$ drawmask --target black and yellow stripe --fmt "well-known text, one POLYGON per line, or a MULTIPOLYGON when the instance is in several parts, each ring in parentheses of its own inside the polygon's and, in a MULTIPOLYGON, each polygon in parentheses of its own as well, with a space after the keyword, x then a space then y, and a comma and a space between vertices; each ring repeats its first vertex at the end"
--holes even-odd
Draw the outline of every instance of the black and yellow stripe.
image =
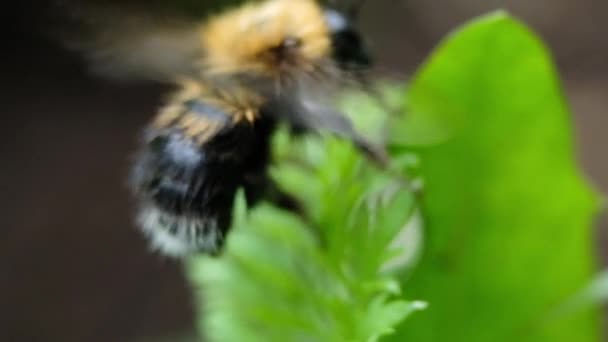
POLYGON ((141 227, 160 248, 166 248, 165 254, 173 254, 177 251, 214 253, 218 251, 230 226, 232 205, 238 187, 244 187, 250 199, 259 198, 267 180, 266 169, 269 163, 269 144, 275 120, 261 114, 263 102, 254 93, 238 88, 220 88, 198 81, 186 81, 181 90, 170 98, 169 102, 154 119, 146 131, 143 147, 133 168, 132 183, 141 206, 139 220, 141 227))

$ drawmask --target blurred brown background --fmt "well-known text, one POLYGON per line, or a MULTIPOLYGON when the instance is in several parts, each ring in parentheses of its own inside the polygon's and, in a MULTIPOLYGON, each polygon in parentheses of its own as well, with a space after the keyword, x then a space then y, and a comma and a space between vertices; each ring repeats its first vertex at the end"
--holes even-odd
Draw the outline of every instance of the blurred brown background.
MULTIPOLYGON (((158 337, 178 336, 193 331, 193 310, 189 289, 180 272, 180 265, 148 252, 145 244, 132 224, 130 216, 131 205, 125 183, 129 157, 135 146, 137 132, 156 110, 166 86, 143 84, 114 84, 87 75, 77 57, 64 52, 46 40, 34 28, 34 22, 45 9, 41 3, 21 2, 18 8, 3 7, 2 50, 0 104, 2 127, 0 150, 3 156, 0 169, 0 205, 3 222, 0 232, 0 341, 135 341, 158 337)), ((515 1, 467 0, 438 1, 428 0, 375 0, 367 2, 361 24, 372 42, 382 69, 404 76, 410 75, 443 35, 465 20, 498 7, 505 8, 528 23, 545 38, 555 54, 575 116, 580 158, 589 177, 604 193, 608 192, 608 163, 606 159, 608 110, 608 3, 604 0, 519 0, 515 1)))

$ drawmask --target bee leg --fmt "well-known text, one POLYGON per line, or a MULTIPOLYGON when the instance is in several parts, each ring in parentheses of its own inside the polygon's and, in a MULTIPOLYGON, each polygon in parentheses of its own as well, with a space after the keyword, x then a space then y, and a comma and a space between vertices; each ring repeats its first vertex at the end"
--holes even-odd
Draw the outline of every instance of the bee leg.
POLYGON ((264 173, 253 174, 246 175, 244 183, 244 188, 247 201, 250 207, 254 206, 263 199, 268 201, 280 208, 294 213, 303 218, 305 218, 305 213, 300 202, 293 196, 281 190, 277 184, 264 173))
POLYGON ((306 224, 307 229, 311 234, 317 238, 321 246, 325 246, 324 234, 317 224, 315 224, 314 220, 306 211, 301 201, 291 194, 284 191, 273 181, 269 178, 267 178, 267 182, 264 189, 265 199, 277 207, 296 215, 302 222, 306 224))
POLYGON ((390 159, 383 147, 371 141, 357 132, 352 123, 345 114, 331 109, 317 107, 308 109, 310 119, 306 124, 313 127, 316 131, 328 131, 335 135, 350 141, 370 160, 382 168, 386 168, 388 166, 390 159))
POLYGON ((307 220, 307 216, 303 207, 300 201, 294 196, 280 189, 276 183, 270 180, 269 179, 268 190, 268 200, 270 201, 278 207, 291 212, 297 215, 306 220, 307 220))
POLYGON ((266 193, 266 179, 263 175, 255 174, 245 174, 243 182, 243 186, 248 207, 253 207, 261 201, 265 197, 266 193))
POLYGON ((373 143, 367 139, 355 133, 355 135, 350 137, 352 142, 355 146, 360 151, 369 159, 375 163, 382 168, 388 167, 390 160, 389 156, 384 149, 378 145, 373 143))

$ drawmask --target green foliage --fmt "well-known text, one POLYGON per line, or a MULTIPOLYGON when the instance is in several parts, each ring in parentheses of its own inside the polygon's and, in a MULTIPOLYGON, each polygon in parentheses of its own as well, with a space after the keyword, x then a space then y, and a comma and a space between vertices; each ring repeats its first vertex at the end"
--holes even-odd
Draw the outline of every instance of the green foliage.
POLYGON ((308 223, 293 215, 264 204, 247 214, 242 196, 237 207, 236 220, 225 251, 221 258, 200 257, 191 261, 189 269, 194 283, 202 286, 201 301, 205 310, 200 328, 213 341, 375 341, 381 336, 391 333, 394 326, 421 305, 400 299, 400 285, 389 275, 382 272, 383 266, 401 251, 390 247, 391 242, 403 228, 412 213, 413 199, 400 180, 387 176, 364 160, 348 143, 329 138, 311 138, 292 143, 285 133, 277 136, 277 158, 282 161, 273 173, 282 186, 300 198, 309 217, 308 223))
POLYGON ((383 340, 429 342, 573 341, 600 342, 597 310, 589 303, 606 295, 604 280, 575 295, 596 272, 590 225, 597 208, 597 199, 580 174, 574 155, 570 118, 551 59, 542 43, 528 29, 502 12, 472 22, 445 41, 416 75, 406 97, 402 86, 388 86, 381 88, 389 104, 405 108, 406 115, 386 117, 375 99, 359 94, 347 96, 343 105, 353 115, 357 126, 378 142, 387 141, 394 161, 389 173, 371 166, 348 143, 330 138, 309 137, 295 142, 283 131, 274 142, 278 164, 272 174, 283 188, 303 202, 308 221, 265 204, 247 213, 241 196, 235 213, 236 221, 224 254, 219 258, 198 257, 189 261, 188 273, 198 291, 202 316, 199 328, 213 341, 370 341, 383 340), (403 251, 393 246, 417 207, 424 221, 424 241, 419 262, 398 282, 385 266, 403 251), (425 184, 418 204, 403 178, 407 174, 421 177, 425 184), (429 308, 405 320, 406 316, 423 305, 402 300, 401 287, 406 298, 429 301, 429 308))
POLYGON ((591 228, 592 219, 598 207, 596 197, 581 176, 574 156, 570 119, 553 65, 543 44, 525 27, 504 13, 497 13, 476 21, 454 34, 442 44, 415 78, 409 90, 407 119, 393 124, 392 140, 395 145, 416 144, 425 186, 422 206, 427 235, 422 260, 405 286, 406 295, 428 300, 430 309, 410 319, 395 337, 394 341, 535 341, 598 341, 598 311, 584 310, 558 321, 547 321, 552 311, 584 285, 595 271, 591 228), (434 144, 425 146, 429 141, 413 141, 405 132, 416 132, 417 136, 432 136, 434 144))

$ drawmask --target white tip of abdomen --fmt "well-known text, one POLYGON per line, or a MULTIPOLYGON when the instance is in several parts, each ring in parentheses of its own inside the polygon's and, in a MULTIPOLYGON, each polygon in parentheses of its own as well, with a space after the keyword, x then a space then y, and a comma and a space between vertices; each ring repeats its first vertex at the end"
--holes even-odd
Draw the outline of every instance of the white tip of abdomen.
POLYGON ((175 215, 167 212, 151 204, 141 208, 137 220, 138 225, 149 239, 152 249, 170 257, 183 257, 191 254, 200 253, 216 254, 223 243, 224 235, 221 231, 215 218, 207 217, 201 217, 182 215, 175 215))

